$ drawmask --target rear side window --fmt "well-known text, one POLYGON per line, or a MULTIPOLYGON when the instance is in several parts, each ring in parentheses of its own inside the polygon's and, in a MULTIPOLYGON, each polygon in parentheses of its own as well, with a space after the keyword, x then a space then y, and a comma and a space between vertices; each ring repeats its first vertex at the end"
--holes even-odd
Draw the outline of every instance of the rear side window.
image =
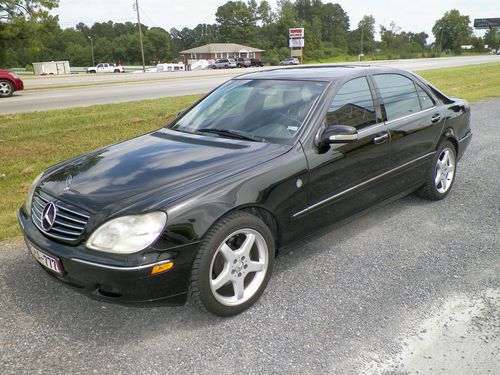
POLYGON ((380 91, 384 104, 387 120, 389 121, 421 111, 421 108, 419 98, 417 94, 414 82, 410 79, 404 76, 397 74, 380 74, 378 75, 374 75, 374 79, 380 91))
POLYGON ((416 85, 417 89, 417 92, 420 99, 420 103, 423 111, 424 110, 430 108, 431 108, 436 105, 435 104, 434 100, 418 85, 416 85))
POLYGON ((366 77, 360 77, 347 82, 340 89, 333 100, 328 110, 326 118, 328 125, 346 125, 361 129, 376 123, 376 117, 374 103, 366 77))

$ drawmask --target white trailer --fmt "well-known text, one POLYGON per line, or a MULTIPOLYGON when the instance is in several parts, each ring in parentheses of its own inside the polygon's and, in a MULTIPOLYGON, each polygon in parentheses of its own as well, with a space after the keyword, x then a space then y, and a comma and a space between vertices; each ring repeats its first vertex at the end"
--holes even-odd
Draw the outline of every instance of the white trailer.
POLYGON ((52 61, 50 62, 38 62, 32 63, 34 70, 34 75, 56 75, 71 74, 70 68, 69 61, 52 61))

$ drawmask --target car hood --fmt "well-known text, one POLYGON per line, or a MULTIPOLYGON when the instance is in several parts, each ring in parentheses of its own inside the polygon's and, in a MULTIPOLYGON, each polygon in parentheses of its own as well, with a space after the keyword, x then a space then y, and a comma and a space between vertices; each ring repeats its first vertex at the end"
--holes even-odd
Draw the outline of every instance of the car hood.
POLYGON ((166 203, 229 176, 274 158, 288 151, 291 146, 285 145, 245 141, 183 133, 166 129, 162 129, 157 131, 85 154, 57 165, 49 169, 39 185, 41 190, 57 198, 73 204, 91 212, 102 211, 118 211, 148 197, 154 196, 156 200, 166 203))

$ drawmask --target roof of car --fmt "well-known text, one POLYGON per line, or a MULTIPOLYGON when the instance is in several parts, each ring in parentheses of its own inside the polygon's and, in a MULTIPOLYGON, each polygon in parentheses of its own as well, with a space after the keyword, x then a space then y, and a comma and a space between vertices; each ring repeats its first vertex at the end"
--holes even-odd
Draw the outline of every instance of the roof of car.
POLYGON ((379 72, 401 72, 401 70, 393 68, 365 65, 319 65, 317 66, 305 66, 286 68, 286 67, 250 73, 235 77, 238 79, 279 79, 302 80, 325 81, 332 81, 341 77, 343 78, 347 78, 351 76, 357 76, 365 74, 371 74, 379 72))

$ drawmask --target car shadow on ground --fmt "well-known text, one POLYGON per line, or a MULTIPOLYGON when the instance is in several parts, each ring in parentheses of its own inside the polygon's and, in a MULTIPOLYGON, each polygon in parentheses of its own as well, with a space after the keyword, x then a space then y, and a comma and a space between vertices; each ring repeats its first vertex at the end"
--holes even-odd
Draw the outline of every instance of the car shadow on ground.
POLYGON ((288 273, 298 269, 303 269, 302 264, 312 258, 328 256, 346 240, 354 235, 358 235, 416 205, 422 205, 426 202, 412 195, 369 212, 353 221, 348 222, 314 239, 310 239, 296 245, 292 251, 278 258, 276 262, 273 277, 267 291, 256 305, 247 312, 234 318, 224 319, 203 313, 190 304, 176 307, 140 307, 119 305, 94 300, 61 283, 42 270, 27 251, 13 253, 1 267, 3 269, 5 288, 0 298, 5 309, 17 315, 22 314, 24 319, 35 320, 36 326, 61 332, 75 341, 109 344, 116 337, 122 341, 128 338, 131 342, 137 340, 138 336, 151 337, 158 335, 180 335, 189 331, 196 331, 202 327, 223 325, 232 320, 251 321, 266 304, 273 304, 273 296, 287 292, 280 291, 280 282, 288 273), (269 288, 275 289, 270 293, 269 288))

